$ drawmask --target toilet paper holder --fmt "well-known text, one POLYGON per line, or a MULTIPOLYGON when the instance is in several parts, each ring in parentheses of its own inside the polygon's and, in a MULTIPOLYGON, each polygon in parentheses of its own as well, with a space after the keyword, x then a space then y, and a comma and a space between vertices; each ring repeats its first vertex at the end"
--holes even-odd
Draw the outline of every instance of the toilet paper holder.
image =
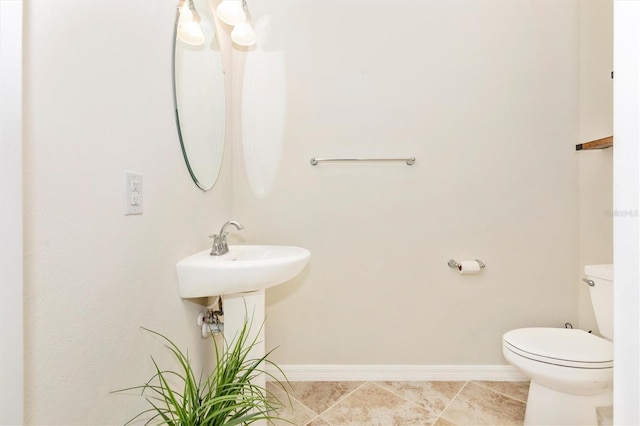
MULTIPOLYGON (((448 262, 448 266, 451 268, 458 269, 460 268, 460 264, 456 261, 454 259, 450 259, 448 262)), ((480 269, 484 269, 486 266, 483 262, 478 259, 475 259, 475 260, 479 265, 480 269)))

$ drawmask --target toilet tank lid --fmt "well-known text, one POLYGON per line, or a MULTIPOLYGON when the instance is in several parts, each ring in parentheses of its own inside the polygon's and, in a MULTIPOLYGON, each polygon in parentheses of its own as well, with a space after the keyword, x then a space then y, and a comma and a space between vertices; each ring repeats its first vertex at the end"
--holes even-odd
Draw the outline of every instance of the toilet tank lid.
POLYGON ((610 281, 613 281, 613 264, 601 264, 597 265, 585 265, 585 274, 592 277, 603 279, 610 281))

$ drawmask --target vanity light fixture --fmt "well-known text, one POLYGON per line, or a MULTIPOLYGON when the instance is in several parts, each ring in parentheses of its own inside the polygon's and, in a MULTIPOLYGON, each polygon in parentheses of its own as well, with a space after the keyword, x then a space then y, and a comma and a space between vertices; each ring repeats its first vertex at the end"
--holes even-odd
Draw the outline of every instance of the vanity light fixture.
POLYGON ((231 33, 231 38, 234 43, 243 46, 251 46, 256 43, 257 37, 253 28, 248 18, 249 16, 246 0, 223 0, 216 9, 218 17, 222 21, 234 27, 231 33))
POLYGON ((178 35, 179 39, 188 44, 193 45, 202 45, 205 41, 204 33, 200 25, 201 20, 199 15, 196 10, 192 0, 185 0, 179 10, 178 35))
POLYGON ((245 11, 245 3, 241 0, 223 0, 218 6, 216 10, 219 18, 221 20, 225 23, 234 26, 246 22, 247 17, 245 11))
POLYGON ((235 26, 231 33, 231 37, 232 41, 239 45, 244 46, 251 46, 255 44, 257 40, 256 34, 251 24, 245 22, 239 24, 235 26))

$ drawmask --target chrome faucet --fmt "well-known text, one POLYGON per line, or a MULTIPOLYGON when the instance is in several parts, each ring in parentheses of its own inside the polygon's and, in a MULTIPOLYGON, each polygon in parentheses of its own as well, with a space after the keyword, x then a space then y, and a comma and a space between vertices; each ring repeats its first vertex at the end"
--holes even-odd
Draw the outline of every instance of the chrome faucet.
POLYGON ((243 225, 237 222, 238 221, 227 221, 222 227, 219 234, 213 234, 208 237, 213 239, 213 243, 212 250, 210 255, 215 256, 223 255, 229 251, 228 245, 227 244, 226 237, 228 234, 227 227, 232 224, 238 230, 244 229, 243 225))

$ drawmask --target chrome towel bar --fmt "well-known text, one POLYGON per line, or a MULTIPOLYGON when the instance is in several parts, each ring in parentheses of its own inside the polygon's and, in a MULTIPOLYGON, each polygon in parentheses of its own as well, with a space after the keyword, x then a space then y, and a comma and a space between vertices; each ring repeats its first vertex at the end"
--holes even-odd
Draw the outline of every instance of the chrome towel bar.
POLYGON ((318 158, 314 157, 310 159, 310 164, 314 166, 321 162, 404 162, 410 166, 414 164, 416 160, 415 157, 403 158, 318 158))

